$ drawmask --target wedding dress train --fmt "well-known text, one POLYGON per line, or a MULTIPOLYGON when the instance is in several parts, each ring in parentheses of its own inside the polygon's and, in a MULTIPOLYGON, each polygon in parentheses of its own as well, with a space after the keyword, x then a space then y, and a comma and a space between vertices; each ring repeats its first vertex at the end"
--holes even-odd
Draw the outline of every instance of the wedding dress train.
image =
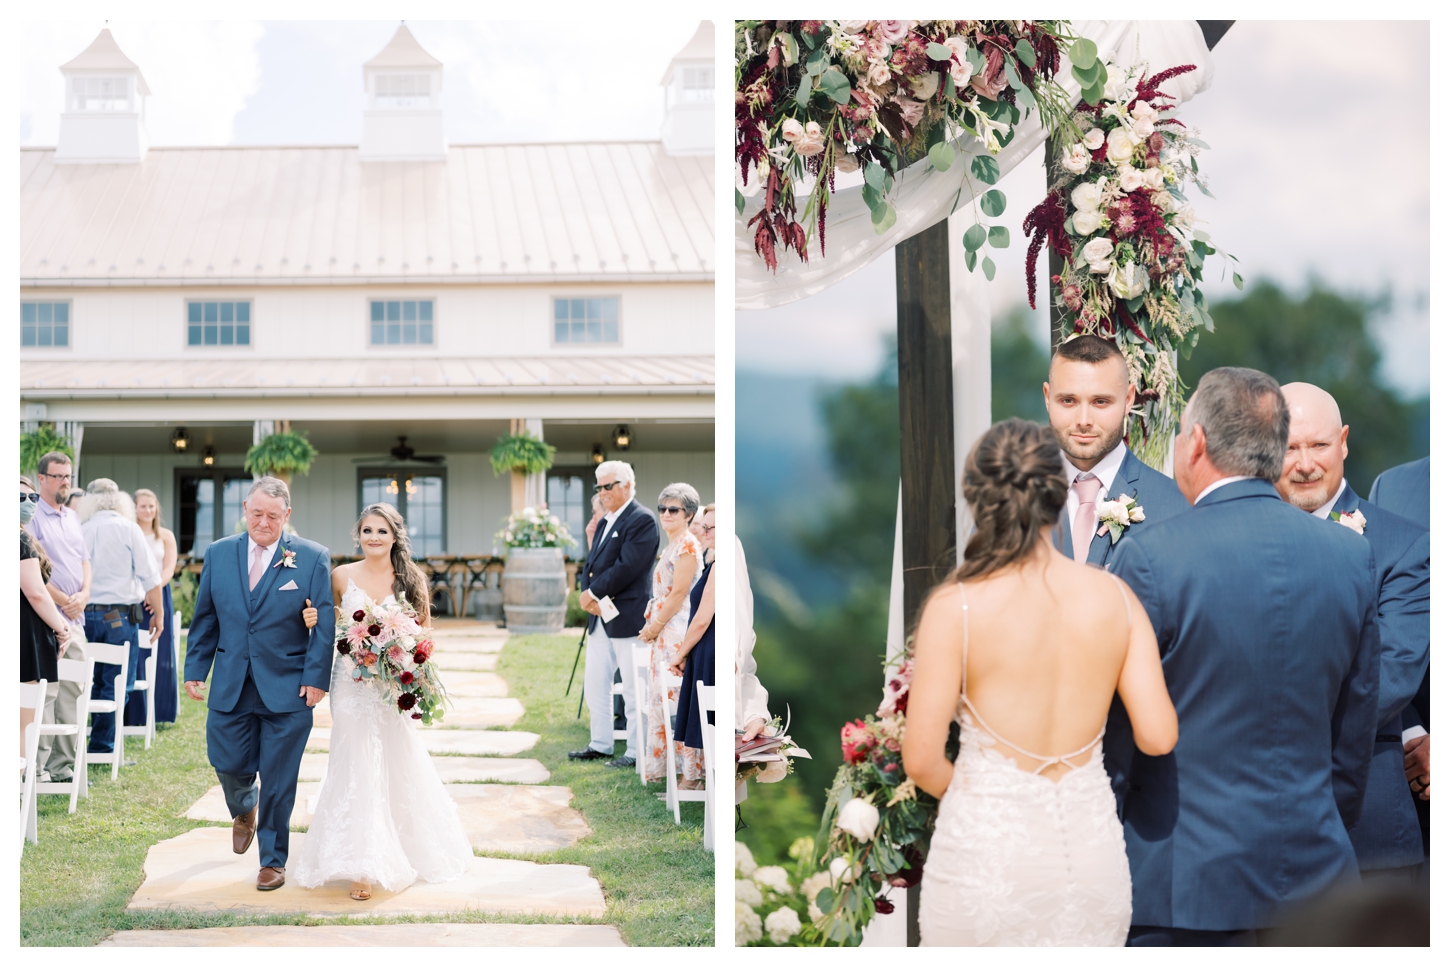
MULTIPOLYGON (((311 889, 331 880, 365 880, 393 893, 420 879, 431 883, 456 879, 465 873, 474 853, 457 815, 457 806, 441 782, 418 735, 413 720, 400 712, 372 685, 352 680, 352 659, 339 655, 334 662, 329 698, 332 726, 327 766, 300 861, 292 872, 294 881, 311 889)), ((350 580, 338 613, 350 613, 369 601, 365 593, 350 580)), ((394 603, 390 594, 383 604, 394 603)))
POLYGON ((1122 827, 1101 753, 1102 730, 1086 747, 1062 756, 1042 756, 1017 747, 997 734, 973 707, 966 694, 966 601, 963 589, 963 685, 958 714, 960 746, 951 781, 940 806, 921 886, 919 925, 922 946, 1123 946, 1131 923, 1131 883, 1122 827), (999 743, 1041 763, 1031 773, 992 747, 999 743), (1040 773, 1054 763, 1070 768, 1057 782, 1040 773), (1079 766, 1069 761, 1086 755, 1091 757, 1079 766))

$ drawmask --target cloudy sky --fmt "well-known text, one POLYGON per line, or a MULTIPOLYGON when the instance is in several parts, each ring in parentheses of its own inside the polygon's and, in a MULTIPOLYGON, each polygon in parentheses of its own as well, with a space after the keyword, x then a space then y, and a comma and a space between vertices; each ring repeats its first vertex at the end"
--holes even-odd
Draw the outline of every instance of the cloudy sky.
MULTIPOLYGON (((1335 289, 1372 295, 1391 291, 1394 307, 1379 325, 1388 376, 1407 392, 1424 392, 1429 380, 1429 24, 1421 22, 1272 22, 1240 20, 1216 47, 1214 84, 1185 107, 1183 116, 1213 148, 1200 159, 1217 200, 1195 196, 1194 207, 1217 243, 1240 258, 1246 283, 1269 278, 1296 290, 1314 273, 1335 289)), ((880 335, 895 329, 894 265, 889 254, 832 289, 784 308, 737 314, 737 357, 740 367, 854 378, 872 372, 879 361, 880 335)), ((996 312, 1025 302, 1021 218, 1046 190, 1042 167, 1022 165, 1003 182, 1010 206, 1000 222, 1012 226, 1013 237, 992 287, 996 312)), ((1217 281, 1219 262, 1210 260, 1209 296, 1233 292, 1217 281)), ((1040 311, 1038 326, 1045 345, 1047 321, 1040 311)))
MULTIPOLYGON (((120 47, 141 69, 153 96, 147 101, 147 125, 153 145, 302 144, 358 144, 364 106, 362 64, 383 48, 396 30, 398 21, 185 22, 112 20, 109 25, 120 47)), ((446 134, 452 143, 658 138, 663 116, 662 78, 671 56, 692 38, 698 18, 596 21, 567 18, 546 22, 407 22, 421 45, 444 64, 443 99, 446 134), (645 55, 618 56, 624 47, 645 55)), ((57 68, 87 47, 104 24, 99 20, 20 24, 13 48, 19 58, 21 145, 55 145, 64 83, 57 68)))

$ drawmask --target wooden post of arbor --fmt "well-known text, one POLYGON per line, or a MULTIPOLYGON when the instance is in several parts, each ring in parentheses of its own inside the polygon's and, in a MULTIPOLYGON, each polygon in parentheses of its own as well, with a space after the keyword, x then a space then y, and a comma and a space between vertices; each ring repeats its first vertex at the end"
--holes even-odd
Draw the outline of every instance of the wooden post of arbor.
MULTIPOLYGON (((954 561, 956 543, 954 433, 949 259, 962 256, 959 246, 950 239, 945 220, 896 245, 899 387, 902 467, 901 502, 903 577, 903 616, 910 631, 929 590, 949 575, 954 561)), ((907 891, 908 946, 919 946, 919 885, 907 891)), ((1223 36, 1234 21, 1198 21, 1210 50, 1223 36)), ((1062 260, 1049 250, 1048 302, 1051 306, 1050 276, 1061 272, 1062 260)), ((1056 152, 1050 139, 1045 148, 1049 185, 1054 176, 1056 152)), ((1060 321, 1052 308, 1052 348, 1059 342, 1060 321)))

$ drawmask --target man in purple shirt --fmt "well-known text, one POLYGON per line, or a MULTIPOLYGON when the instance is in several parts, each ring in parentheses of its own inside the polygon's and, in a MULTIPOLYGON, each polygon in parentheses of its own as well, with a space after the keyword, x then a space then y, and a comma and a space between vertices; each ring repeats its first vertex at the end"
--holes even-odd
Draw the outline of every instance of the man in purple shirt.
MULTIPOLYGON (((30 534, 39 541, 52 563, 52 573, 47 587, 58 607, 71 624, 71 634, 63 658, 79 660, 84 659, 84 611, 90 595, 92 572, 78 514, 64 505, 72 487, 72 465, 69 457, 60 452, 50 452, 41 457, 37 464, 38 489, 42 498, 28 527, 30 534)), ((76 736, 41 736, 38 759, 51 781, 68 782, 73 775, 76 744, 76 736)), ((74 724, 79 686, 68 681, 48 685, 43 723, 74 724)))

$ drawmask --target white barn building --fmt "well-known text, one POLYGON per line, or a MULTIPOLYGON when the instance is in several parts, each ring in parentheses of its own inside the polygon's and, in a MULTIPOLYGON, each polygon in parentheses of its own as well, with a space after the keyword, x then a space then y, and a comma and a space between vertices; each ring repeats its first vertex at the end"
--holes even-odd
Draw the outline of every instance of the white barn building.
POLYGON ((710 501, 714 493, 714 201, 709 102, 713 91, 712 28, 705 22, 665 74, 666 119, 660 141, 447 145, 439 102, 443 68, 404 27, 363 69, 368 104, 360 147, 148 147, 142 73, 106 31, 62 70, 67 94, 57 147, 20 149, 20 383, 24 421, 52 423, 78 447, 80 482, 107 475, 126 489, 154 488, 185 553, 231 531, 239 514, 245 450, 283 421, 307 434, 321 453, 306 476, 294 476, 294 526, 339 554, 351 553, 350 526, 364 502, 393 498, 405 512, 420 554, 488 555, 511 504, 510 479, 492 474, 487 451, 513 427, 528 426, 558 448, 553 470, 530 486, 582 536, 594 461, 619 458, 633 463, 645 505, 671 480, 689 481, 710 501))

